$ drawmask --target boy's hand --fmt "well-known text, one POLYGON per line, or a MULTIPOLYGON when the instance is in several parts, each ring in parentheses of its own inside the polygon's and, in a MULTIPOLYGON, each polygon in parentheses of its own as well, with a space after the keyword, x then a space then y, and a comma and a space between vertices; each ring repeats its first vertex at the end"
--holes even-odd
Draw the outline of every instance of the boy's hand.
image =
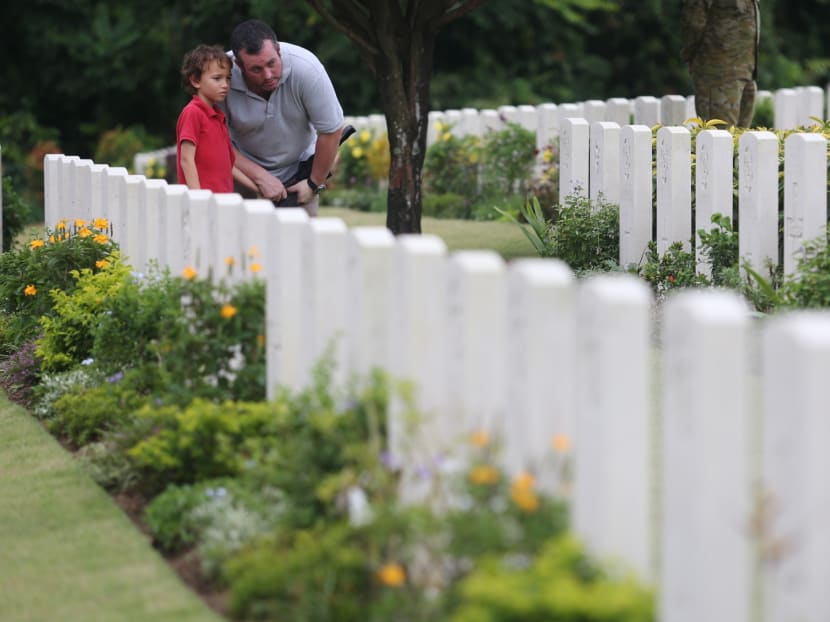
POLYGON ((285 187, 279 179, 269 174, 267 174, 257 179, 256 184, 259 190, 259 194, 264 198, 274 201, 279 201, 284 200, 287 196, 287 191, 285 187))

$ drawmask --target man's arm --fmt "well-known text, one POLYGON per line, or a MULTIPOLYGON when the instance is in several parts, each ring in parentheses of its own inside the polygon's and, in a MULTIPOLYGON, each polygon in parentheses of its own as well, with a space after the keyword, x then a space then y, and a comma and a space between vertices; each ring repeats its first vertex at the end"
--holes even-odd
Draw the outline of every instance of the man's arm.
POLYGON ((286 198, 287 192, 284 186, 280 180, 271 174, 265 169, 249 159, 241 153, 234 146, 234 151, 236 156, 235 163, 235 167, 251 180, 256 186, 260 195, 266 199, 279 201, 286 198))
MULTIPOLYGON (((324 184, 334 165, 338 152, 343 127, 334 132, 322 134, 318 133, 310 179, 315 185, 324 184)), ((288 188, 288 192, 298 192, 298 204, 307 204, 313 197, 313 192, 306 179, 288 188)))

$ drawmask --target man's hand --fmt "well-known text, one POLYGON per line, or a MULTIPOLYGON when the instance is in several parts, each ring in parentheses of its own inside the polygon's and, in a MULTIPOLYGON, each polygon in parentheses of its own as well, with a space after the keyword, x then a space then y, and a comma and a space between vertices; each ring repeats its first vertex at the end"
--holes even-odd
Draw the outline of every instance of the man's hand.
POLYGON ((259 176, 256 180, 256 184, 260 194, 263 198, 274 201, 280 201, 286 198, 288 192, 283 184, 278 178, 266 173, 265 175, 259 176))
POLYGON ((304 205, 312 201, 314 194, 306 179, 304 179, 287 188, 287 193, 297 193, 297 201, 298 205, 304 205))

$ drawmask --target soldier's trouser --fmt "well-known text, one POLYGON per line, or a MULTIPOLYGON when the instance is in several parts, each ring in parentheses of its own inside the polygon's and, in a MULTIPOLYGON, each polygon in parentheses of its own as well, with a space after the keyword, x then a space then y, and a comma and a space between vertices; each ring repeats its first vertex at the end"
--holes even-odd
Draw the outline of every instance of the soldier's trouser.
POLYGON ((694 80, 696 114, 704 120, 719 119, 725 121, 728 125, 746 128, 751 124, 757 86, 753 80, 737 79, 715 83, 709 80, 694 80))

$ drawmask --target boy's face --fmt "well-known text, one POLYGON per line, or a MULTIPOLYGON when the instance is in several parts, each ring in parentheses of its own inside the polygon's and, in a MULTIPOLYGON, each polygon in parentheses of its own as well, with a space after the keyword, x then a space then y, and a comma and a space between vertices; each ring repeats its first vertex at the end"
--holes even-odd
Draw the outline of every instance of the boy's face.
POLYGON ((208 103, 213 104, 223 101, 227 96, 230 85, 230 77, 231 75, 229 62, 223 64, 218 61, 214 60, 208 62, 203 69, 200 79, 191 79, 191 84, 200 96, 208 103))

